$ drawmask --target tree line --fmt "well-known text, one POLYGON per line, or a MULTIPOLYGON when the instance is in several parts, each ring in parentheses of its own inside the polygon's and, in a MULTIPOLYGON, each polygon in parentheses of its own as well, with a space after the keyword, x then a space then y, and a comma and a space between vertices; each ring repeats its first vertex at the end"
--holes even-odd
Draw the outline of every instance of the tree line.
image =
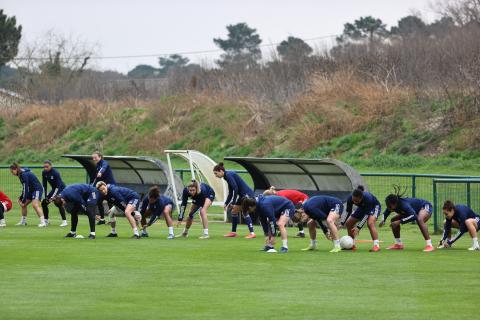
POLYGON ((450 97, 460 94, 477 97, 480 87, 480 0, 444 1, 437 2, 436 9, 440 18, 428 24, 419 16, 411 15, 401 18, 395 26, 388 27, 380 18, 365 16, 344 24, 343 32, 334 40, 335 44, 327 49, 316 49, 300 38, 291 36, 278 44, 266 59, 262 50, 262 40, 256 29, 244 23, 228 25, 226 38, 216 38, 212 41, 223 52, 212 67, 191 63, 187 57, 177 54, 158 58, 158 66, 138 65, 125 75, 115 72, 101 72, 96 70, 91 58, 95 53, 95 47, 86 43, 50 34, 45 41, 24 47, 21 60, 16 60, 22 29, 15 19, 0 11, 0 86, 19 92, 33 100, 56 104, 68 99, 93 98, 105 100, 132 97, 139 99, 157 98, 162 96, 195 92, 218 92, 236 99, 245 99, 255 106, 284 106, 308 90, 312 77, 319 75, 327 77, 341 70, 347 70, 362 79, 379 83, 387 91, 398 86, 408 87, 418 93, 450 97), (39 55, 45 59, 38 60, 39 55))

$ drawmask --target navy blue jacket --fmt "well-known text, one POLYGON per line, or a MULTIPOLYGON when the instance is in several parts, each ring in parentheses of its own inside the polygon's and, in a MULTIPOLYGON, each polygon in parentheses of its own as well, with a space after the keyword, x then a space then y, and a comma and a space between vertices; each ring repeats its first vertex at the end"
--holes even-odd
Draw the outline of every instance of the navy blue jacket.
MULTIPOLYGON (((403 216, 409 217, 413 215, 417 219, 418 214, 422 209, 425 205, 432 205, 427 200, 416 198, 400 198, 396 208, 395 212, 403 216)), ((383 221, 385 221, 392 211, 387 208, 386 209, 383 214, 383 221)))
POLYGON ((454 211, 454 216, 450 219, 447 218, 445 224, 442 241, 446 240, 451 230, 452 226, 452 220, 456 220, 459 225, 459 231, 455 237, 447 242, 451 245, 468 231, 464 222, 468 219, 473 219, 480 218, 472 209, 465 205, 456 205, 454 211))
POLYGON ((329 196, 321 195, 319 196, 315 196, 310 198, 303 204, 303 208, 306 214, 311 218, 320 222, 321 221, 327 219, 328 215, 329 215, 330 211, 338 209, 340 215, 342 214, 343 208, 343 204, 341 200, 335 197, 329 196))
POLYGON ((63 191, 60 192, 60 197, 64 199, 67 202, 83 206, 84 207, 89 206, 93 206, 97 205, 97 202, 100 197, 99 191, 94 187, 88 184, 75 184, 67 186, 63 191))
POLYGON ((269 231, 273 233, 275 229, 275 221, 279 218, 281 214, 287 210, 291 211, 289 212, 290 216, 294 215, 295 210, 295 206, 291 201, 286 198, 274 195, 267 196, 259 195, 256 201, 256 212, 258 215, 265 235, 269 235, 269 231))
MULTIPOLYGON (((377 198, 372 194, 368 192, 364 191, 362 200, 357 206, 356 213, 357 211, 363 215, 367 215, 374 210, 376 206, 381 206, 381 205, 377 198)), ((354 202, 353 204, 352 195, 350 195, 347 200, 346 213, 345 217, 341 220, 343 225, 352 213, 354 202)), ((360 230, 368 219, 362 219, 357 225, 360 230)))
POLYGON ((182 197, 182 201, 180 206, 180 210, 179 214, 178 221, 182 221, 184 217, 185 210, 187 206, 189 197, 193 198, 191 203, 199 207, 203 207, 206 199, 211 199, 212 203, 215 198, 215 193, 213 189, 209 185, 204 183, 200 183, 200 193, 199 193, 192 197, 190 195, 186 186, 183 190, 182 197))
POLYGON ((254 192, 236 172, 230 171, 225 171, 224 179, 226 180, 229 189, 229 193, 225 202, 225 205, 229 205, 230 203, 235 204, 239 201, 238 200, 245 196, 254 197, 254 192))
POLYGON ((40 182, 33 172, 28 168, 22 168, 19 175, 18 176, 23 188, 22 193, 20 197, 21 202, 25 203, 27 201, 27 197, 31 196, 35 191, 42 191, 43 193, 43 188, 40 182))
POLYGON ((114 178, 113 173, 107 161, 103 159, 101 159, 96 165, 96 172, 93 182, 99 173, 101 173, 102 174, 100 178, 97 178, 96 182, 100 181, 104 181, 107 184, 116 184, 116 182, 114 178))
POLYGON ((149 221, 149 225, 152 225, 156 219, 162 215, 166 206, 171 204, 173 210, 175 207, 174 201, 169 197, 162 195, 153 203, 150 203, 149 200, 148 196, 145 196, 142 202, 140 210, 140 213, 144 216, 146 211, 148 210, 152 210, 152 216, 151 216, 149 221))
MULTIPOLYGON (((107 185, 108 189, 108 193, 104 198, 110 205, 114 205, 120 209, 124 211, 127 205, 131 201, 135 201, 139 202, 140 198, 139 194, 132 190, 127 188, 109 184, 107 185)), ((138 202, 136 206, 138 207, 138 202)))
POLYGON ((42 183, 44 191, 47 192, 48 184, 50 184, 52 190, 50 191, 46 197, 47 198, 49 199, 54 197, 65 188, 65 184, 62 180, 60 173, 54 168, 53 168, 49 171, 43 170, 42 173, 42 183))

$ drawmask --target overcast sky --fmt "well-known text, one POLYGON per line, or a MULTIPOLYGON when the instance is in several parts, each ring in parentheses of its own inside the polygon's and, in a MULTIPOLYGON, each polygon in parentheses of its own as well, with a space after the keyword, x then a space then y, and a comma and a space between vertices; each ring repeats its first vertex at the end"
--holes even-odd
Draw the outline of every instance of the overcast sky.
MULTIPOLYGON (((233 1, 225 0, 178 0, 174 1, 152 0, 83 0, 79 1, 53 0, 1 0, 0 8, 9 16, 14 15, 23 27, 23 41, 35 41, 49 30, 98 44, 98 56, 121 56, 214 50, 213 38, 226 36, 225 25, 245 22, 258 30, 264 44, 278 43, 290 35, 306 39, 338 34, 342 32, 344 23, 352 21, 361 16, 371 15, 381 19, 389 26, 396 24, 398 19, 411 13, 413 9, 421 14, 428 22, 436 18, 429 5, 432 0, 242 0, 233 1)), ((97 60, 96 64, 99 69, 126 72, 139 64, 149 64, 157 66, 157 58, 130 58, 97 60)), ((218 53, 188 55, 193 62, 216 58, 218 53)), ((310 41, 311 45, 319 47, 332 44, 332 40, 310 41)))

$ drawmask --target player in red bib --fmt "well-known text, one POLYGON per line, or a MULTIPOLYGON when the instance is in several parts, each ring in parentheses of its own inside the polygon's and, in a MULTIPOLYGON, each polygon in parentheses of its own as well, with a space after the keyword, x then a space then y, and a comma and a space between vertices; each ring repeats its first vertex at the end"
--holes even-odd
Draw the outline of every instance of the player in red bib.
MULTIPOLYGON (((295 206, 296 207, 303 204, 303 203, 309 199, 309 196, 297 190, 288 189, 277 191, 275 187, 273 186, 272 186, 264 192, 264 195, 275 195, 280 196, 286 198, 292 202, 295 206)), ((304 238, 305 236, 303 223, 299 222, 298 225, 299 231, 295 237, 304 238)))
POLYGON ((12 209, 12 202, 8 197, 6 194, 1 191, 0 192, 0 227, 6 227, 5 216, 4 218, 4 213, 12 209))

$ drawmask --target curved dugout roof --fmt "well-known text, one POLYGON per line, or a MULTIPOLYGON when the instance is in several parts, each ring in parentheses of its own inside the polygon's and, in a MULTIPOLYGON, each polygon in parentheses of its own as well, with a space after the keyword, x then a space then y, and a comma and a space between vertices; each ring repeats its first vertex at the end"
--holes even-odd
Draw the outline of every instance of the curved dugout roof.
MULTIPOLYGON (((163 194, 173 197, 172 186, 174 182, 177 188, 184 188, 181 179, 175 174, 173 183, 169 177, 167 166, 161 161, 155 158, 139 156, 104 156, 104 158, 109 164, 112 170, 115 179, 118 185, 132 189, 141 194, 146 194, 149 188, 155 185, 159 186, 163 194)), ((96 166, 90 155, 78 155, 66 154, 62 157, 73 159, 79 162, 86 170, 91 182, 95 180, 96 166)))
POLYGON ((233 161, 243 166, 251 176, 254 184, 255 191, 259 193, 273 185, 278 189, 295 189, 303 192, 309 195, 328 195, 335 196, 345 201, 355 186, 362 185, 367 189, 367 187, 361 175, 350 166, 340 161, 333 159, 305 159, 236 157, 226 157, 225 160, 233 161))

